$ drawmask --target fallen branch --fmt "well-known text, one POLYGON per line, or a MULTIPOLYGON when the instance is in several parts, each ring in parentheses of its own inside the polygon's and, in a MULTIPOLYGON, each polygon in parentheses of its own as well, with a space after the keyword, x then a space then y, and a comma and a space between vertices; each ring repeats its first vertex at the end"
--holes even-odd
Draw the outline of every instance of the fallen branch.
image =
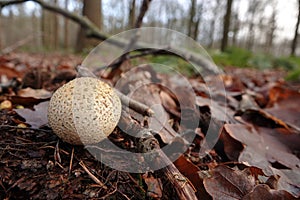
POLYGON ((138 124, 137 123, 133 123, 131 117, 127 113, 123 112, 119 124, 125 132, 137 132, 135 133, 145 132, 146 137, 140 137, 138 143, 138 148, 139 152, 146 152, 156 150, 157 155, 148 161, 148 165, 150 162, 152 166, 158 165, 158 166, 163 164, 160 162, 165 162, 166 164, 170 163, 169 165, 161 169, 164 175, 167 179, 174 187, 179 199, 185 200, 188 199, 192 200, 197 198, 195 194, 195 190, 194 187, 186 177, 181 174, 181 173, 169 159, 165 154, 160 148, 159 143, 153 135, 151 131, 150 132, 145 129, 138 124))
POLYGON ((133 110, 143 115, 150 116, 152 116, 154 113, 154 111, 148 106, 135 100, 130 98, 117 90, 115 90, 121 101, 123 105, 127 106, 133 110))

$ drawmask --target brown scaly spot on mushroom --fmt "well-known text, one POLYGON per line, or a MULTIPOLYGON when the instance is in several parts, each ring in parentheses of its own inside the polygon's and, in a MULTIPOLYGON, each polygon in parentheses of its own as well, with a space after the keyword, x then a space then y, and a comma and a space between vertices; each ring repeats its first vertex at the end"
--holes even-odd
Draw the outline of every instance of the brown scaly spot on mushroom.
POLYGON ((48 111, 48 121, 55 134, 64 141, 76 145, 98 143, 107 137, 114 129, 117 125, 121 115, 121 102, 118 96, 113 89, 109 85, 98 79, 89 77, 83 77, 72 80, 55 91, 50 101, 48 111))

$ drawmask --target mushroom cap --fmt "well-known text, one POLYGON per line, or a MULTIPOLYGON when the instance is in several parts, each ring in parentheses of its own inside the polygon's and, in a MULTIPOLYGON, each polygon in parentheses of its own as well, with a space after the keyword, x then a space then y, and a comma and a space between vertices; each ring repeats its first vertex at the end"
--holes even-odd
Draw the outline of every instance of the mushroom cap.
POLYGON ((121 115, 121 102, 114 89, 104 82, 98 79, 89 77, 83 77, 72 80, 55 91, 50 100, 48 111, 48 121, 55 134, 64 141, 74 145, 91 144, 99 142, 106 138, 114 129, 117 125, 121 115))

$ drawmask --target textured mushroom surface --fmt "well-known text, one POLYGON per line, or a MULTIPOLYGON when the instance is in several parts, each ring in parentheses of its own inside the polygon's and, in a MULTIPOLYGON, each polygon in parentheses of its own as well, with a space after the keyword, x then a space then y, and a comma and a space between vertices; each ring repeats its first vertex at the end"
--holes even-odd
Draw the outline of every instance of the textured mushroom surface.
POLYGON ((121 102, 118 96, 113 89, 109 85, 98 79, 89 77, 80 77, 82 78, 77 78, 60 87, 53 95, 50 100, 48 111, 48 118, 49 124, 55 133, 64 141, 69 143, 78 145, 83 144, 90 144, 99 142, 108 136, 115 128, 121 116, 121 102))

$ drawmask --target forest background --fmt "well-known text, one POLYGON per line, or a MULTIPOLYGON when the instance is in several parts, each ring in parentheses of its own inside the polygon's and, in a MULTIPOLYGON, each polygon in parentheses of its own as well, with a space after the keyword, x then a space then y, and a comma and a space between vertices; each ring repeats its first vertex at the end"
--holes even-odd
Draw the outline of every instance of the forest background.
MULTIPOLYGON (((219 66, 255 67, 260 69, 281 68, 290 71, 286 79, 299 80, 300 68, 300 59, 296 56, 300 54, 298 46, 298 36, 300 1, 292 0, 287 1, 269 0, 183 0, 154 0, 145 15, 142 26, 151 27, 162 27, 178 31, 191 37, 205 48, 219 66)), ((81 53, 85 55, 100 42, 92 42, 87 39, 83 29, 79 24, 59 14, 42 8, 36 1, 18 1, 1 1, 0 24, 0 49, 3 53, 15 47, 22 50, 33 52, 56 52, 81 53)), ((92 0, 45 0, 44 2, 63 9, 88 18, 95 24, 102 33, 108 36, 133 28, 142 1, 136 0, 92 0)))

